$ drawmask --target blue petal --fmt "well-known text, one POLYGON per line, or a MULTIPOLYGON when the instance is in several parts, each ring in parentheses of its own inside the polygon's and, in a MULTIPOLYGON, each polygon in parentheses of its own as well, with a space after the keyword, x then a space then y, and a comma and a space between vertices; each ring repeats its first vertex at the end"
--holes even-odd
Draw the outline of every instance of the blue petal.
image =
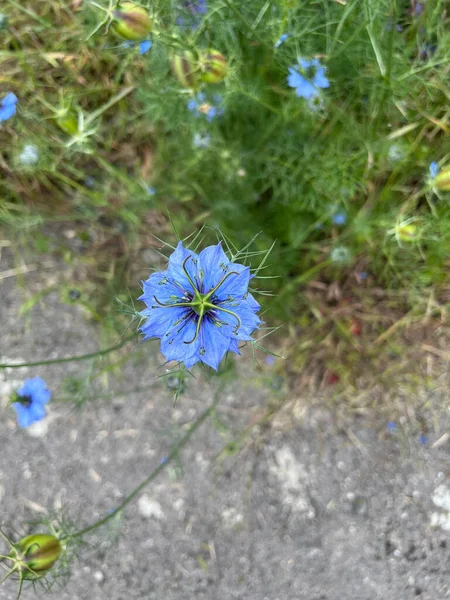
POLYGON ((205 294, 217 285, 227 272, 230 261, 229 259, 223 250, 220 242, 219 244, 205 248, 200 254, 198 267, 202 274, 202 282, 203 280, 202 290, 205 294))
POLYGON ((14 104, 10 104, 12 105, 0 106, 0 123, 7 120, 13 116, 16 112, 16 107, 14 104))
POLYGON ((161 352, 168 361, 173 360, 183 362, 188 369, 200 360, 198 355, 200 347, 200 335, 194 341, 196 330, 196 323, 193 318, 189 318, 171 327, 164 335, 161 339, 161 352))
POLYGON ((240 299, 244 297, 247 292, 250 279, 250 268, 236 263, 229 263, 229 272, 236 272, 239 274, 232 274, 228 276, 218 289, 215 294, 220 301, 226 301, 228 297, 235 299, 240 299))
POLYGON ((326 67, 321 67, 316 73, 316 74, 313 81, 314 85, 320 88, 328 88, 330 84, 328 80, 325 76, 326 67))
POLYGON ((431 178, 434 179, 437 175, 439 171, 439 166, 437 162, 435 161, 434 161, 430 163, 429 168, 429 173, 431 178))
POLYGON ((254 298, 251 293, 247 293, 245 297, 247 304, 250 308, 255 313, 259 311, 261 307, 259 303, 254 298))
POLYGON ((290 74, 287 78, 288 84, 290 87, 294 87, 295 88, 302 84, 302 82, 306 80, 305 79, 297 70, 292 67, 289 67, 288 70, 290 74))
POLYGON ((144 339, 155 338, 162 338, 166 333, 182 323, 183 318, 189 314, 189 310, 185 308, 168 308, 159 307, 155 308, 149 308, 140 313, 147 318, 145 322, 141 327, 140 330, 144 335, 144 339))
POLYGON ((139 51, 141 55, 142 55, 148 52, 152 46, 152 42, 149 40, 145 40, 139 43, 139 51))
POLYGON ((216 370, 217 370, 220 363, 230 346, 230 339, 222 335, 219 328, 207 319, 203 320, 200 333, 200 343, 198 351, 199 360, 216 370))
POLYGON ((312 66, 317 66, 318 61, 317 59, 309 60, 301 58, 299 59, 299 63, 302 69, 307 69, 312 66))
POLYGON ((240 355, 241 354, 239 350, 239 344, 237 340, 232 338, 229 341, 229 346, 228 350, 235 353, 236 354, 240 355))
POLYGON ((138 298, 146 303, 148 307, 155 305, 155 296, 160 303, 167 304, 171 304, 178 302, 186 301, 186 297, 183 297, 183 288, 176 284, 170 277, 167 271, 153 273, 147 281, 143 281, 143 294, 138 298))
POLYGON ((193 112, 197 110, 197 104, 196 100, 192 99, 190 101, 189 99, 187 106, 189 110, 193 112))
POLYGON ((18 98, 17 97, 13 92, 9 92, 2 100, 0 103, 3 106, 9 106, 14 105, 18 102, 18 98))
POLYGON ((261 321, 248 304, 244 300, 238 303, 228 302, 223 302, 218 305, 214 311, 216 317, 221 321, 222 325, 219 332, 226 337, 241 341, 247 341, 252 340, 251 333, 257 329, 261 323, 261 321), (219 309, 220 308, 226 309, 234 315, 219 309), (236 317, 240 318, 240 324, 236 317))
POLYGON ((196 284, 198 257, 196 253, 185 248, 183 246, 182 242, 179 242, 176 249, 169 258, 168 273, 171 279, 182 286, 185 290, 193 292, 193 288, 183 268, 183 263, 193 283, 196 284))
POLYGON ((310 82, 304 79, 302 83, 296 87, 296 93, 297 97, 302 97, 306 99, 309 99, 313 97, 318 94, 317 88, 310 82))

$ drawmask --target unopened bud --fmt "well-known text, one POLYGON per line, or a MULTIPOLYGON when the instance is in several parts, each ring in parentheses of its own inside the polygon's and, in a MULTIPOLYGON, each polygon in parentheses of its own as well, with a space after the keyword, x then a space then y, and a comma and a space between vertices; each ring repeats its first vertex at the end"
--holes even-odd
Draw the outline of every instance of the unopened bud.
POLYGON ((201 73, 198 59, 195 57, 194 52, 186 51, 181 54, 174 55, 171 60, 171 66, 174 77, 178 80, 180 84, 187 88, 196 89, 199 85, 201 81, 201 73))
POLYGON ((53 566, 60 556, 62 549, 59 541, 55 536, 47 534, 35 534, 25 537, 15 543, 11 552, 7 558, 15 563, 15 569, 21 573, 24 579, 36 579, 46 574, 53 566))
POLYGON ((441 191, 450 191, 450 167, 446 167, 438 172, 432 181, 433 187, 441 191))
POLYGON ((215 50, 210 49, 208 50, 201 51, 199 60, 201 73, 201 80, 206 83, 219 83, 226 77, 228 69, 227 60, 221 53, 215 50))
POLYGON ((399 241, 408 242, 412 242, 417 241, 419 232, 417 225, 413 223, 407 224, 401 224, 397 225, 396 230, 396 236, 399 241))
POLYGON ((132 2, 122 2, 113 13, 114 19, 111 26, 115 34, 126 40, 135 41, 141 41, 145 39, 152 29, 153 24, 147 10, 143 7, 139 6, 132 2))

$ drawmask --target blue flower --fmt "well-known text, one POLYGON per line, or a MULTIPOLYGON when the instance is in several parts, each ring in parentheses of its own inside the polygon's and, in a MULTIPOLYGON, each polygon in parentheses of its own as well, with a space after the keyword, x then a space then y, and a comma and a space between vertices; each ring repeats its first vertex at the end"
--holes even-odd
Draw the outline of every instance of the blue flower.
POLYGON ((50 399, 51 393, 46 387, 45 381, 41 378, 37 376, 31 379, 26 379, 22 387, 16 392, 16 396, 13 401, 12 405, 16 412, 19 427, 24 428, 29 426, 35 422, 42 420, 46 414, 44 406, 50 399))
POLYGON ((335 213, 332 217, 332 222, 336 225, 343 225, 345 224, 347 220, 347 216, 345 212, 337 212, 339 213, 335 213))
POLYGON ((295 88, 297 97, 302 97, 306 99, 310 99, 320 94, 320 88, 329 88, 329 82, 325 75, 326 67, 322 66, 318 59, 307 60, 300 58, 297 66, 288 68, 289 72, 287 79, 289 86, 295 88))
POLYGON ((201 21, 201 15, 206 14, 208 9, 206 4, 206 0, 199 0, 195 1, 187 0, 182 3, 181 8, 187 17, 185 19, 182 15, 176 19, 176 23, 179 27, 184 28, 190 27, 192 29, 196 29, 201 21))
POLYGON ((18 101, 17 97, 13 92, 9 92, 0 102, 0 123, 9 119, 16 114, 16 105, 18 101))
POLYGON ((223 251, 221 243, 206 248, 198 255, 180 243, 170 257, 167 270, 153 274, 143 284, 143 294, 139 299, 145 302, 147 308, 140 313, 147 318, 141 329, 145 339, 156 338, 161 339, 161 351, 167 360, 181 361, 188 369, 200 361, 217 370, 220 362, 228 351, 240 354, 238 346, 240 341, 252 341, 251 334, 262 324, 257 315, 260 306, 249 292, 248 287, 251 276, 249 267, 231 262, 223 251))
POLYGON ((127 48, 133 48, 138 44, 139 48, 139 53, 142 55, 146 53, 151 49, 152 45, 152 41, 150 40, 144 40, 138 43, 137 42, 128 40, 121 44, 122 47, 127 48))
POLYGON ((139 43, 139 53, 142 55, 146 53, 151 49, 152 45, 152 41, 148 40, 145 40, 139 43))
POLYGON ((214 104, 207 101, 204 93, 200 92, 197 96, 188 101, 187 108, 197 116, 204 116, 208 122, 211 122, 215 117, 223 115, 224 109, 220 105, 222 100, 221 96, 217 95, 213 97, 214 104))
POLYGON ((155 187, 149 185, 148 187, 147 185, 147 193, 151 196, 155 195, 156 193, 156 188, 153 188, 155 187))
POLYGON ((431 179, 433 180, 437 175, 439 171, 439 167, 437 162, 435 161, 434 161, 430 163, 429 168, 429 174, 431 179))
POLYGON ((277 48, 287 39, 293 34, 287 33, 284 34, 283 33, 274 45, 275 50, 277 48))

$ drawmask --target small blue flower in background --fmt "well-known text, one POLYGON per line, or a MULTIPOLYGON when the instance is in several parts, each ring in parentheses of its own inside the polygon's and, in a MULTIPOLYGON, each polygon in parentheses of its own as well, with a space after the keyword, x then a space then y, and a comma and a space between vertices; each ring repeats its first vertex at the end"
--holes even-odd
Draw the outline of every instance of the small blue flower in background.
POLYGON ((388 430, 394 431, 398 428, 397 427, 396 423, 392 421, 388 421, 387 426, 388 430))
POLYGON ((187 108, 197 116, 204 116, 208 122, 211 122, 215 117, 223 115, 224 109, 220 106, 222 99, 222 97, 218 95, 213 95, 213 103, 207 101, 204 93, 200 91, 197 96, 188 101, 187 108))
POLYGON ((364 271, 362 271, 357 274, 360 279, 362 280, 366 280, 368 276, 368 273, 364 271))
POLYGON ((320 89, 329 87, 329 81, 325 76, 326 68, 320 64, 318 59, 307 60, 300 57, 299 64, 288 68, 289 72, 287 79, 289 86, 295 88, 297 97, 302 97, 306 99, 310 99, 320 94, 320 89))
POLYGON ((145 54, 146 53, 150 50, 152 46, 152 42, 149 40, 145 40, 139 43, 139 51, 141 55, 145 54))
POLYGON ((277 48, 293 34, 286 33, 284 35, 283 33, 274 45, 275 50, 277 48))
POLYGON ((422 434, 419 438, 419 443, 422 445, 426 445, 427 443, 427 438, 425 434, 422 434))
POLYGON ((156 189, 152 186, 149 185, 147 188, 147 193, 152 196, 156 194, 156 189))
POLYGON ((350 262, 352 258, 351 252, 347 247, 343 246, 339 246, 332 249, 330 257, 333 262, 340 264, 346 264, 350 262))
POLYGON ((139 48, 139 53, 142 55, 146 53, 151 49, 152 45, 152 41, 150 40, 144 40, 140 42, 138 42, 127 40, 121 44, 122 47, 127 48, 132 48, 136 47, 137 44, 139 48))
POLYGON ((13 92, 9 92, 0 102, 0 123, 9 119, 16 114, 16 105, 18 101, 17 97, 13 92))
POLYGON ((347 216, 345 212, 337 212, 339 213, 335 213, 332 217, 332 220, 333 224, 340 226, 345 224, 347 220, 347 216))
POLYGON ((50 401, 51 393, 46 387, 45 381, 41 378, 37 376, 31 379, 26 379, 22 387, 17 392, 12 404, 17 414, 17 418, 19 427, 25 428, 38 421, 42 420, 46 415, 45 409, 43 405, 50 401))
POLYGON ((182 362, 188 369, 200 361, 217 370, 220 362, 228 351, 239 354, 238 341, 252 341, 251 334, 262 324, 257 315, 260 306, 249 292, 250 268, 230 261, 222 248, 221 243, 206 248, 199 254, 187 249, 180 242, 170 257, 167 270, 153 274, 143 284, 143 293, 140 298, 148 307, 140 313, 146 320, 141 329, 145 339, 157 338, 161 340, 161 351, 167 360, 182 362))
POLYGON ((434 161, 430 163, 429 168, 429 174, 431 179, 434 179, 437 175, 439 171, 439 167, 437 162, 435 161, 434 161))
POLYGON ((26 144, 23 148, 22 152, 18 155, 19 162, 26 166, 32 166, 36 165, 39 160, 39 151, 37 147, 33 144, 26 144))
POLYGON ((210 135, 206 133, 198 133, 198 132, 194 134, 193 140, 193 144, 196 148, 203 149, 209 147, 211 139, 210 135))
POLYGON ((192 29, 196 29, 201 21, 201 15, 206 14, 208 9, 207 7, 206 0, 199 0, 195 1, 191 0, 187 0, 181 3, 181 9, 187 17, 181 16, 176 19, 176 23, 179 27, 184 28, 189 27, 192 29))

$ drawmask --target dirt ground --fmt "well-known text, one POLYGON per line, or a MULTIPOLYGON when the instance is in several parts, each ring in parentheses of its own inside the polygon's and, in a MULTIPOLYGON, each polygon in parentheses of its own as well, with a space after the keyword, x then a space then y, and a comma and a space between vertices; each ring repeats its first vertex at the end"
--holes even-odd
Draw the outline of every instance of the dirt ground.
MULTIPOLYGON (((450 597, 450 489, 449 380, 444 364, 431 385, 417 387, 416 392, 392 390, 386 400, 404 408, 404 414, 389 424, 384 410, 334 402, 330 393, 287 395, 275 363, 254 370, 249 353, 238 364, 239 371, 223 392, 215 418, 204 423, 184 450, 123 515, 121 521, 90 536, 72 566, 72 576, 65 587, 55 586, 48 595, 64 600, 350 600, 443 600, 450 597), (426 434, 410 426, 411 416, 419 407, 427 422, 426 434), (239 432, 260 420, 270 406, 278 407, 271 418, 239 438, 239 432)), ((210 403, 220 380, 207 381, 199 370, 187 383, 185 391, 175 406, 169 388, 173 381, 163 379, 156 343, 128 346, 115 355, 115 370, 103 373, 95 385, 95 396, 77 409, 69 402, 57 402, 67 395, 67 377, 79 386, 93 373, 90 361, 0 372, 0 441, 1 445, 0 486, 1 526, 11 536, 27 534, 29 521, 44 517, 50 510, 64 511, 80 528, 110 510, 162 460, 190 422, 210 403), (27 430, 17 429, 14 411, 6 405, 9 392, 27 377, 42 375, 54 395, 46 420, 27 430)), ((32 271, 18 276, 8 248, 2 250, 0 265, 0 362, 44 359, 94 351, 102 344, 97 330, 80 306, 63 304, 56 289, 45 296, 29 311, 23 312, 24 303, 33 295, 64 279, 66 266, 43 257, 32 271)), ((2 600, 14 600, 17 583, 9 580, 0 589, 2 600)), ((35 597, 32 587, 24 587, 23 600, 35 597)))

